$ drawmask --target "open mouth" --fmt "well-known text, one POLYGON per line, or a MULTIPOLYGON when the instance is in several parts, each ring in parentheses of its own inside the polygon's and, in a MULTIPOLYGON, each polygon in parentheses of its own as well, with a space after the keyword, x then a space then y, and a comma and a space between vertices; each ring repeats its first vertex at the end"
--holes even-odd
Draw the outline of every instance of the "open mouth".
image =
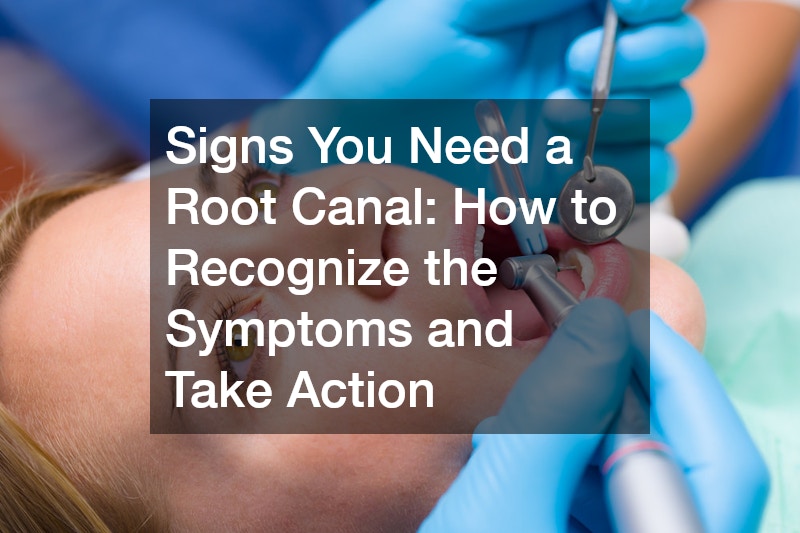
MULTIPOLYGON (((556 278, 580 300, 590 297, 605 297, 620 302, 627 292, 630 277, 630 264, 628 255, 623 245, 616 241, 593 246, 585 245, 569 237, 559 225, 547 225, 545 231, 549 246, 546 253, 554 257, 558 265, 575 268, 560 271, 556 278)), ((484 287, 471 283, 466 287, 466 291, 479 317, 485 321, 503 317, 507 309, 512 311, 513 337, 520 342, 548 336, 550 332, 542 317, 523 291, 513 291, 505 288, 497 281, 490 286, 484 287)), ((488 220, 484 226, 477 224, 477 216, 456 227, 457 235, 454 252, 471 264, 481 257, 490 259, 498 266, 506 258, 522 255, 510 226, 499 226, 488 220)))

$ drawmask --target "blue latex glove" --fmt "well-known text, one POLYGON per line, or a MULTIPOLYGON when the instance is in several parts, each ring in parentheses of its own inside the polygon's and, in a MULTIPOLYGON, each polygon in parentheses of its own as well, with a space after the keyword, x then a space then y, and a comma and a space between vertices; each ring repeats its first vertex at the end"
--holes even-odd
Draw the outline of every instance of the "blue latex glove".
MULTIPOLYGON (((450 0, 438 3, 427 0, 385 0, 376 5, 336 39, 301 87, 292 95, 298 98, 538 98, 586 95, 599 51, 603 5, 595 0, 450 0)), ((629 176, 641 201, 666 192, 674 179, 676 168, 663 146, 681 133, 691 118, 690 100, 678 83, 698 66, 704 52, 703 35, 700 25, 680 12, 686 0, 613 0, 622 20, 632 25, 620 33, 614 74, 613 97, 650 98, 652 123, 646 138, 622 139, 604 133, 600 140, 612 147, 606 152, 598 146, 597 160, 613 158, 613 163, 629 176), (617 147, 623 139, 624 149, 617 147)), ((530 194, 554 197, 561 185, 548 178, 537 182, 530 178, 530 194)), ((470 189, 485 184, 457 183, 470 189)))
MULTIPOLYGON (((630 319, 634 350, 634 365, 641 365, 636 374, 647 375, 648 358, 651 381, 642 383, 650 396, 652 431, 668 444, 683 468, 706 531, 710 533, 743 532, 756 532, 766 503, 769 484, 769 474, 763 460, 715 374, 698 351, 670 328, 654 312, 640 311, 633 314, 630 319)), ((612 531, 607 514, 599 469, 594 464, 585 473, 572 504, 572 517, 592 532, 612 531)))
POLYGON ((601 437, 589 435, 498 435, 496 431, 518 432, 530 420, 548 420, 552 428, 572 417, 584 425, 593 420, 596 428, 606 427, 608 412, 618 406, 620 389, 629 377, 627 354, 635 353, 634 364, 643 364, 650 353, 652 420, 656 431, 662 434, 684 468, 704 524, 710 533, 756 531, 766 499, 768 475, 763 462, 717 379, 698 352, 649 311, 635 313, 630 319, 632 338, 628 336, 627 322, 618 307, 604 300, 587 300, 576 309, 518 383, 497 418, 491 423, 492 435, 475 435, 475 451, 469 462, 420 529, 424 533, 484 531, 506 532, 543 531, 610 531, 601 488, 602 481, 595 467, 586 468, 601 437), (583 381, 583 389, 568 386, 583 381), (586 394, 571 394, 578 389, 586 394))
POLYGON ((568 522, 570 501, 583 472, 620 406, 624 390, 631 374, 630 335, 626 318, 619 306, 607 300, 595 299, 586 301, 576 308, 515 385, 497 417, 492 418, 485 434, 476 433, 473 442, 475 449, 468 463, 420 528, 422 533, 467 532, 485 532, 564 531, 568 522))
POLYGON ((757 531, 768 493, 769 475, 764 462, 714 372, 694 347, 672 331, 658 316, 651 312, 638 312, 631 317, 634 345, 639 352, 650 356, 651 388, 651 420, 656 431, 663 436, 682 463, 708 533, 744 532, 757 531))

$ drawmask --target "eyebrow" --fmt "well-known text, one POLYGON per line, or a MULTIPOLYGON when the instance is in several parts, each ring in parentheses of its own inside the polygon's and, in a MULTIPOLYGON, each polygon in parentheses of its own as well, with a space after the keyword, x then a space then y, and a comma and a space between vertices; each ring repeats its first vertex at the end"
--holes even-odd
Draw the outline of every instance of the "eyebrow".
POLYGON ((208 160, 200 165, 197 177, 199 187, 207 197, 217 195, 217 180, 218 174, 212 169, 212 160, 208 160))
MULTIPOLYGON (((189 275, 186 272, 181 279, 179 287, 172 302, 171 311, 178 309, 190 309, 198 298, 198 292, 191 282, 189 275)), ((208 160, 200 165, 197 175, 197 182, 204 195, 208 197, 218 194, 218 173, 212 168, 213 160, 208 160)), ((177 371, 178 348, 167 341, 168 371, 177 371)), ((176 383, 174 379, 171 384, 171 413, 176 412, 176 383)), ((176 332, 171 326, 166 333, 174 336, 176 332)), ((178 410, 179 416, 182 411, 178 410)))
MULTIPOLYGON (((188 273, 184 273, 179 288, 174 298, 169 312, 179 309, 188 309, 192 307, 198 297, 198 292, 192 284, 188 273)), ((168 368, 169 371, 177 371, 177 363, 178 349, 167 340, 168 368)), ((174 379, 171 385, 172 413, 176 408, 176 383, 174 379)), ((174 336, 176 332, 174 328, 170 327, 167 331, 167 335, 171 334, 174 336)))

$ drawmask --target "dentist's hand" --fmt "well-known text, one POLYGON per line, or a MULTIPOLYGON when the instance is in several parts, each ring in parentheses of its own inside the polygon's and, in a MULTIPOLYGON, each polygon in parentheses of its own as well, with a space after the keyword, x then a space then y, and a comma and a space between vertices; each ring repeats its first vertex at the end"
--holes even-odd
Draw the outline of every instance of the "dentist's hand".
MULTIPOLYGON (((706 531, 710 533, 757 532, 768 494, 769 475, 764 462, 713 371, 695 348, 672 330, 654 312, 640 311, 633 314, 630 319, 634 351, 633 365, 645 365, 636 373, 647 376, 647 359, 649 354, 650 381, 642 384, 650 388, 652 428, 670 447, 683 469, 706 531)), ((572 503, 573 517, 593 532, 610 531, 598 469, 593 467, 586 472, 572 503)))
POLYGON ((652 420, 656 429, 665 439, 682 463, 700 510, 701 517, 709 533, 742 532, 757 531, 768 493, 769 475, 764 462, 720 383, 707 363, 691 345, 675 333, 656 315, 650 312, 639 312, 630 317, 634 343, 639 353, 650 353, 652 420))
MULTIPOLYGON (((471 98, 518 99, 587 96, 599 50, 604 2, 593 0, 444 0, 381 0, 332 43, 308 79, 292 95, 297 98, 471 98)), ((695 69, 703 56, 703 35, 699 24, 681 13, 686 0, 613 0, 622 20, 630 25, 619 34, 612 95, 616 98, 650 99, 651 126, 643 129, 643 138, 630 139, 603 132, 600 141, 611 146, 604 157, 603 146, 598 147, 598 159, 610 158, 632 181, 641 201, 659 195, 670 187, 677 171, 664 146, 679 135, 691 119, 690 101, 678 83, 695 69)), ((556 196, 561 184, 545 180, 530 184, 531 194, 556 196)), ((459 183, 467 188, 476 184, 459 183)))
POLYGON ((609 300, 587 300, 576 308, 515 385, 500 412, 473 440, 475 448, 469 462, 420 528, 421 533, 474 532, 519 533, 529 531, 566 531, 571 500, 584 470, 618 409, 631 374, 630 337, 627 320, 622 310, 609 300))
POLYGON ((419 530, 423 533, 565 531, 572 526, 581 531, 611 531, 597 466, 587 467, 602 436, 566 432, 603 432, 615 414, 630 375, 630 364, 642 364, 650 353, 652 421, 683 467, 706 530, 712 533, 756 531, 765 505, 769 479, 764 463, 718 381, 699 353, 651 312, 637 312, 628 320, 614 303, 602 300, 587 300, 577 308, 518 382, 500 412, 484 434, 474 435, 475 450, 470 460, 419 530), (527 434, 535 432, 560 432, 564 434, 527 434))

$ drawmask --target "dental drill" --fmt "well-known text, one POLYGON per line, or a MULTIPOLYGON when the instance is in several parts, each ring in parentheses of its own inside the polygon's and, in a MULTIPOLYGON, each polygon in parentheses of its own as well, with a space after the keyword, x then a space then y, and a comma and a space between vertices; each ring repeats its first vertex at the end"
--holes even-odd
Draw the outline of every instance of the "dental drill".
MULTIPOLYGON (((646 422, 649 405, 641 383, 650 376, 636 374, 626 394, 621 415, 615 428, 616 434, 607 434, 601 449, 602 465, 601 469, 607 490, 609 510, 615 530, 621 533, 702 533, 704 529, 680 466, 676 463, 668 446, 647 434, 623 434, 633 426, 647 430, 646 422)), ((499 280, 508 289, 525 291, 552 331, 557 329, 579 302, 556 278, 558 268, 554 259, 548 254, 505 259, 499 270, 499 280)))
POLYGON ((554 258, 545 254, 507 259, 502 263, 498 272, 498 278, 505 287, 512 290, 517 290, 521 289, 526 293, 542 316, 551 331, 557 329, 567 317, 572 308, 579 304, 578 299, 555 278, 559 268, 554 258))

